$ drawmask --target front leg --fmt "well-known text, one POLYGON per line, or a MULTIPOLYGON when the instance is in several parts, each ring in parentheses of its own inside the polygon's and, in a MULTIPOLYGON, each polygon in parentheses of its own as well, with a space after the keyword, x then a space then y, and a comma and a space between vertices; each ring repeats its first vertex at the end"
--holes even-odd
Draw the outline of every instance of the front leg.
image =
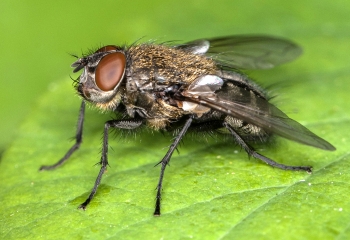
POLYGON ((80 205, 79 208, 85 210, 87 205, 88 205, 93 198, 96 192, 102 178, 102 176, 106 169, 108 165, 108 138, 109 128, 130 129, 134 129, 142 125, 142 120, 136 119, 132 119, 128 120, 111 120, 106 122, 104 127, 103 142, 102 147, 101 158, 100 162, 101 168, 97 177, 93 188, 89 196, 85 201, 85 202, 80 205))
POLYGON ((83 126, 84 119, 85 115, 85 103, 86 102, 82 101, 80 109, 79 114, 75 139, 76 141, 74 145, 70 148, 64 156, 64 157, 60 159, 57 163, 53 164, 54 165, 41 166, 39 170, 41 171, 46 170, 52 170, 60 166, 65 163, 76 150, 79 149, 80 146, 82 142, 83 126))

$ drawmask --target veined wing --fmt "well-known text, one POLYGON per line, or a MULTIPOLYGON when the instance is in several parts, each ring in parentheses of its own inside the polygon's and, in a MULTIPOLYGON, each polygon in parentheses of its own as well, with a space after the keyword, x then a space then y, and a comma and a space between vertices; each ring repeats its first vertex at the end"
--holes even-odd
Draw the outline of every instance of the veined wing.
MULTIPOLYGON (((236 99, 225 99, 214 96, 191 95, 189 94, 185 97, 186 101, 195 103, 201 106, 217 110, 226 113, 226 114, 243 120, 260 127, 266 131, 300 143, 327 150, 335 150, 335 147, 323 139, 319 137, 297 122, 290 118, 275 106, 264 99, 257 97, 254 100, 254 104, 251 103, 251 98, 247 98, 245 99, 240 96, 236 97, 236 99)), ((243 95, 249 96, 249 92, 243 95)), ((246 91, 242 89, 241 91, 246 91)))
POLYGON ((302 54, 302 49, 297 45, 291 41, 281 38, 258 35, 239 35, 235 36, 231 36, 198 40, 176 46, 176 48, 182 49, 193 52, 195 54, 204 54, 210 57, 223 67, 243 69, 268 69, 293 60, 302 54))

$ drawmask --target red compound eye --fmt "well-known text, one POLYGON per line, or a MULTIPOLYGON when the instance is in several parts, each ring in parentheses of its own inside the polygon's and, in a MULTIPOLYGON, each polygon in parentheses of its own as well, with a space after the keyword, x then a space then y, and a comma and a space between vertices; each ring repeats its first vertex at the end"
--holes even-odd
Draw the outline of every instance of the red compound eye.
POLYGON ((107 55, 102 58, 99 63, 96 69, 95 74, 95 80, 96 84, 101 90, 105 91, 109 91, 114 89, 122 79, 125 69, 126 63, 126 59, 124 54, 120 52, 116 52, 107 55))
POLYGON ((95 52, 96 53, 111 51, 119 49, 115 46, 113 45, 108 45, 103 47, 102 47, 95 52))

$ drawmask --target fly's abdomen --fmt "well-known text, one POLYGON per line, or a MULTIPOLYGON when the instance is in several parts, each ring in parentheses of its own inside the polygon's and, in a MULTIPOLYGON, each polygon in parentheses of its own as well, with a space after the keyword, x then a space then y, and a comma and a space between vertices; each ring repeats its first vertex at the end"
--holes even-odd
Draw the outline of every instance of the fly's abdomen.
MULTIPOLYGON (((261 128, 253 124, 246 122, 243 120, 230 116, 226 116, 224 121, 230 125, 244 140, 251 141, 258 141, 265 142, 270 136, 270 134, 269 134, 261 128)), ((223 128, 218 131, 225 133, 229 134, 229 133, 226 128, 223 128)))
MULTIPOLYGON (((235 108, 236 106, 245 109, 254 110, 257 114, 264 115, 268 115, 270 114, 268 105, 267 94, 255 83, 250 80, 244 75, 240 73, 236 72, 232 72, 220 71, 220 77, 224 77, 224 83, 220 90, 216 92, 218 99, 227 100, 223 105, 226 105, 230 103, 235 104, 231 107, 235 108)), ((224 118, 224 122, 228 123, 231 127, 241 135, 245 140, 250 141, 260 141, 264 142, 272 135, 260 127, 244 120, 234 114, 231 115, 226 115, 224 118)), ((218 130, 221 132, 228 133, 227 128, 223 128, 218 130)), ((218 104, 220 105, 220 101, 218 104)))

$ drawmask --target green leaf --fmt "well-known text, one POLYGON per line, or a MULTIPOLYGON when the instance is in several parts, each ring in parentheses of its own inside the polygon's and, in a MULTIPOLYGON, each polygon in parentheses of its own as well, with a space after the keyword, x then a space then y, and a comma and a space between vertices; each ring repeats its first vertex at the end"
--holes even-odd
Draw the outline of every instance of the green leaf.
MULTIPOLYGON (((154 239, 165 238, 233 238, 261 238, 297 236, 308 238, 333 238, 337 236, 348 236, 348 223, 350 219, 350 204, 347 200, 348 193, 350 158, 347 148, 349 139, 344 133, 349 127, 349 120, 344 118, 337 120, 342 103, 337 101, 322 109, 322 105, 327 105, 327 101, 319 97, 324 87, 308 81, 300 91, 313 91, 314 95, 307 94, 295 101, 296 106, 311 105, 307 108, 323 116, 319 120, 311 121, 305 117, 302 123, 331 142, 339 149, 335 152, 328 152, 304 146, 277 138, 277 146, 258 146, 261 153, 283 163, 293 165, 313 165, 314 173, 284 171, 270 167, 254 159, 248 159, 246 154, 230 143, 207 139, 208 142, 197 143, 190 137, 186 138, 179 154, 174 154, 170 166, 166 171, 163 192, 161 217, 152 217, 159 167, 152 167, 161 159, 171 139, 158 133, 145 132, 138 137, 127 140, 110 137, 111 150, 109 157, 111 166, 105 174, 97 194, 85 212, 76 207, 85 200, 92 187, 100 167, 93 165, 98 162, 103 122, 110 117, 92 109, 87 112, 84 139, 81 149, 64 165, 55 171, 39 172, 39 166, 46 164, 51 164, 58 160, 72 144, 66 138, 73 135, 80 101, 74 94, 69 79, 51 85, 49 92, 42 96, 37 107, 21 127, 21 134, 6 153, 1 163, 0 185, 2 200, 0 207, 1 216, 0 235, 3 239, 38 238, 100 238, 117 237, 122 239, 143 236, 154 239)), ((346 84, 346 77, 338 76, 328 86, 346 84)), ((327 97, 337 100, 331 90, 327 97)), ((292 88, 295 93, 299 88, 292 88)), ((340 88, 337 94, 342 94, 340 88)))

